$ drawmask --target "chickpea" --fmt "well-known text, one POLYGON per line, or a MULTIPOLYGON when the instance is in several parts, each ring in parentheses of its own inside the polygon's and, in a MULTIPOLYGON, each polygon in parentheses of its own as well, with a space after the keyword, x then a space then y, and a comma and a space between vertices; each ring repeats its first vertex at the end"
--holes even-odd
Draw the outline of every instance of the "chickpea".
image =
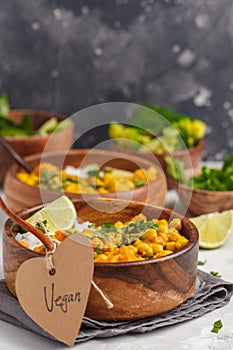
POLYGON ((99 254, 95 260, 95 262, 106 262, 108 260, 108 256, 104 254, 99 254))
POLYGON ((176 246, 177 250, 179 250, 183 248, 188 242, 188 239, 186 237, 182 236, 180 236, 180 237, 176 242, 176 246))
POLYGON ((177 229, 179 232, 182 228, 182 224, 180 219, 179 218, 175 218, 170 222, 169 227, 177 229))
POLYGON ((163 233, 166 233, 168 229, 168 225, 166 224, 159 224, 159 231, 163 233))
POLYGON ((167 242, 165 246, 167 250, 169 250, 173 252, 175 252, 177 250, 176 243, 177 242, 167 242))
POLYGON ((168 235, 169 241, 175 241, 175 242, 180 238, 180 234, 176 231, 175 230, 168 235))
POLYGON ((151 244, 152 250, 153 248, 153 253, 156 254, 163 251, 163 245, 155 243, 153 244, 151 244))
POLYGON ((144 237, 145 241, 152 243, 154 242, 158 235, 157 236, 157 231, 154 229, 148 229, 144 235, 143 234, 143 239, 144 237))
POLYGON ((141 243, 138 247, 138 252, 141 253, 142 256, 145 257, 152 257, 153 255, 153 250, 152 248, 149 244, 142 242, 141 243))

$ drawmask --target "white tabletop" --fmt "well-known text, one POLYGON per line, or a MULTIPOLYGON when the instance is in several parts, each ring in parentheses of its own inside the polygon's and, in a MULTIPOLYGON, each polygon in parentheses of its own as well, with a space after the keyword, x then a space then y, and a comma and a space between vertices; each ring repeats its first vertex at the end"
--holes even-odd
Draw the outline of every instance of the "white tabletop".
MULTIPOLYGON (((151 332, 140 335, 127 335, 104 339, 96 339, 75 345, 74 348, 81 350, 93 349, 98 350, 118 350, 122 349, 127 350, 159 349, 168 350, 205 350, 209 349, 214 350, 224 349, 229 350, 233 350, 233 297, 227 306, 206 314, 207 315, 176 325, 159 329, 151 332), (223 327, 218 334, 211 332, 213 322, 222 319, 223 327)), ((7 323, 0 321, 0 349, 17 350, 27 350, 68 349, 65 345, 48 339, 7 323)), ((222 247, 218 249, 209 251, 204 250, 200 250, 199 256, 199 260, 206 261, 206 265, 199 267, 207 272, 214 271, 219 272, 225 280, 233 281, 233 234, 226 244, 222 247)), ((169 191, 167 202, 169 206, 175 197, 174 191, 169 191)), ((0 227, 2 235, 2 228, 6 217, 0 210, 0 227)), ((0 256, 0 278, 3 278, 2 253, 0 256)))

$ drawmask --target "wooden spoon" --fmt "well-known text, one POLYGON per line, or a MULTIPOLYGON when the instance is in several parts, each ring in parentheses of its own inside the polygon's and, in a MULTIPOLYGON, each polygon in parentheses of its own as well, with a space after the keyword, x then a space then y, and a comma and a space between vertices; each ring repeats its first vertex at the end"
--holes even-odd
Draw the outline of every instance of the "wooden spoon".
POLYGON ((0 195, 0 206, 5 213, 14 221, 22 227, 30 232, 34 235, 44 244, 48 251, 49 250, 53 250, 54 247, 52 241, 37 228, 21 218, 17 215, 8 207, 0 195))
POLYGON ((12 157, 17 163, 29 173, 33 172, 32 171, 31 165, 30 167, 24 160, 12 147, 6 140, 3 136, 0 135, 0 143, 3 147, 12 157))

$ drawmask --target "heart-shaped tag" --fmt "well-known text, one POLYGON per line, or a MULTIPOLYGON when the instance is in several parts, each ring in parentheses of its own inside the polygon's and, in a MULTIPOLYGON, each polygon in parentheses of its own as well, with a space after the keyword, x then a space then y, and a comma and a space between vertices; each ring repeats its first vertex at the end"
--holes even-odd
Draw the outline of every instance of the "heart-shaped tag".
POLYGON ((16 280, 16 293, 20 304, 29 317, 37 323, 44 330, 65 344, 72 346, 79 331, 87 303, 92 281, 94 266, 94 258, 92 248, 87 238, 79 233, 68 237, 57 247, 53 255, 53 261, 55 269, 55 274, 51 276, 45 262, 45 257, 34 258, 26 261, 21 265, 17 273, 16 280))

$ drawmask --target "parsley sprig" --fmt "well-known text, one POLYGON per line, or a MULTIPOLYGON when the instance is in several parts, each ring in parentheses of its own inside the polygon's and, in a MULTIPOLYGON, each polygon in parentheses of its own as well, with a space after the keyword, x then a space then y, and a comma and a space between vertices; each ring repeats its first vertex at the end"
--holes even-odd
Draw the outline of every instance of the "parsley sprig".
POLYGON ((219 331, 223 326, 222 321, 220 320, 216 320, 218 321, 215 321, 212 329, 211 332, 216 333, 220 332, 219 331))

